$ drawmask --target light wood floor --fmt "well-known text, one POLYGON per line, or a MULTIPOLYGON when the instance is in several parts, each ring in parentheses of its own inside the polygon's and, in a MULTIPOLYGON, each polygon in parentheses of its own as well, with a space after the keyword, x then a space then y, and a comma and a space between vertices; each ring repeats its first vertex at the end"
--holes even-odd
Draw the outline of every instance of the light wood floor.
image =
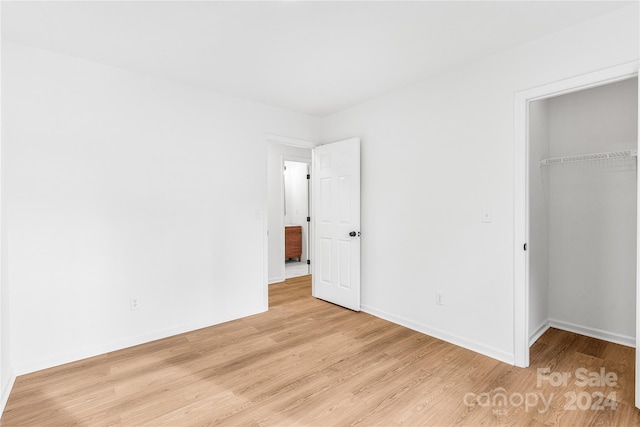
POLYGON ((311 425, 315 426, 372 425, 618 425, 623 426, 640 425, 640 412, 633 407, 634 349, 551 329, 532 348, 530 369, 519 369, 363 313, 355 313, 311 297, 309 276, 270 286, 270 312, 19 377, 16 382, 2 419, 2 426, 89 425, 311 425), (578 387, 573 376, 565 387, 544 383, 538 388, 536 368, 549 368, 552 373, 573 372, 580 367, 596 372, 602 367, 619 375, 616 387, 578 387), (616 394, 617 408, 564 410, 568 400, 564 393, 577 393, 582 407, 599 392, 616 394), (541 402, 525 411, 518 398, 533 400, 534 393, 552 402, 546 413, 541 402), (485 392, 495 396, 504 390, 511 403, 488 405, 485 392))

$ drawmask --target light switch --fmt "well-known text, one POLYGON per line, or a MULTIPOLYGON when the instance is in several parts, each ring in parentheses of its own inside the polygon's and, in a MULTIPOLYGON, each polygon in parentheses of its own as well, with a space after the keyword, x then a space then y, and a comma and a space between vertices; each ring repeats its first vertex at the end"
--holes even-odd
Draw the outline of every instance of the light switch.
POLYGON ((490 209, 486 208, 483 208, 482 213, 482 222, 485 223, 492 223, 493 219, 492 213, 490 209))

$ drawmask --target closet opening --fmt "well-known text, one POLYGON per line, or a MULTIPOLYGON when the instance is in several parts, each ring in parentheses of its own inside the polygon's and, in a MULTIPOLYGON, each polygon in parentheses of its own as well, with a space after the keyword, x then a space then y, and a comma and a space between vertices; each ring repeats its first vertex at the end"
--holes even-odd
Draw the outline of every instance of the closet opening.
POLYGON ((528 199, 528 237, 527 241, 528 264, 528 345, 532 345, 551 327, 635 348, 636 336, 637 206, 638 77, 636 76, 594 87, 534 100, 528 103, 528 155, 527 159, 528 199))

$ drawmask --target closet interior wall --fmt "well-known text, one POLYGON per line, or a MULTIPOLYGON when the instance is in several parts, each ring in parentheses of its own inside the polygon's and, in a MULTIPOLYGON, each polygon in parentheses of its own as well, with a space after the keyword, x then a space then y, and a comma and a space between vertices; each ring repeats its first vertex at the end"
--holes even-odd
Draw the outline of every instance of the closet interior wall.
POLYGON ((636 158, 588 161, 540 167, 541 159, 624 150, 637 149, 638 83, 636 78, 530 103, 529 119, 529 222, 530 226, 529 259, 529 323, 531 344, 549 326, 569 330, 628 345, 635 345, 636 257, 636 186, 636 158))

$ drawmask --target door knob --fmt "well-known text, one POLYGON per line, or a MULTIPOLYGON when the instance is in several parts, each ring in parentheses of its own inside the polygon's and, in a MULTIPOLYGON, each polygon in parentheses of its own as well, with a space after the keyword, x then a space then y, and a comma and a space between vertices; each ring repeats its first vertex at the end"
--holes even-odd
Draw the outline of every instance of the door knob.
POLYGON ((353 237, 360 236, 361 233, 360 232, 352 231, 349 234, 349 236, 353 237))

